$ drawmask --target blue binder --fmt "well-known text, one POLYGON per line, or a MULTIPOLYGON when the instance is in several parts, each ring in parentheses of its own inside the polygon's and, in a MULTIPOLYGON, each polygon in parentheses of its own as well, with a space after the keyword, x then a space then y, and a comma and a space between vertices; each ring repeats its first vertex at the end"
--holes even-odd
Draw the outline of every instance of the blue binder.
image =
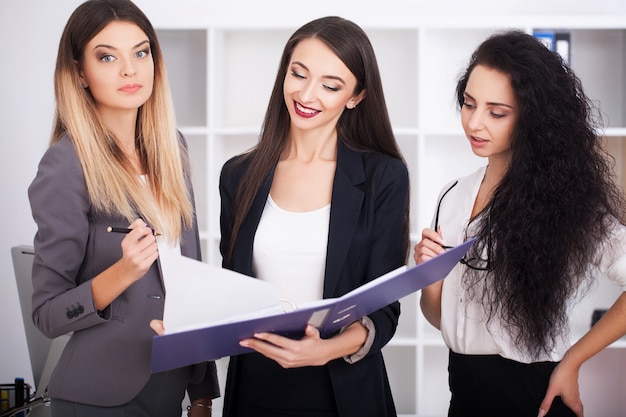
POLYGON ((303 337, 305 326, 310 323, 318 328, 322 337, 326 336, 370 313, 444 278, 465 254, 475 239, 471 239, 464 243, 451 249, 440 255, 418 265, 386 274, 338 298, 326 299, 301 306, 292 312, 284 313, 272 313, 259 317, 244 319, 176 333, 154 336, 153 340, 151 366, 153 372, 159 372, 209 360, 251 352, 249 348, 240 346, 239 341, 251 337, 258 332, 270 332, 296 339, 303 337))

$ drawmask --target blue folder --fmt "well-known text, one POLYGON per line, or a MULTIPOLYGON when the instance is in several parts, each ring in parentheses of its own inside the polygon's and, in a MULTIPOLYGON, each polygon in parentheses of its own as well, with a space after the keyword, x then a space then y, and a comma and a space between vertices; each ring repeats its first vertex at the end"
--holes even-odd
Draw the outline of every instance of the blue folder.
POLYGON ((465 254, 475 239, 471 239, 464 243, 451 249, 440 255, 418 265, 384 275, 338 298, 326 299, 301 306, 291 312, 274 312, 258 317, 231 321, 197 329, 162 335, 153 337, 151 367, 153 372, 159 372, 219 358, 251 352, 251 349, 240 346, 239 341, 251 337, 258 332, 270 332, 296 339, 303 337, 306 325, 310 323, 318 328, 322 337, 326 336, 370 313, 444 278, 465 254))

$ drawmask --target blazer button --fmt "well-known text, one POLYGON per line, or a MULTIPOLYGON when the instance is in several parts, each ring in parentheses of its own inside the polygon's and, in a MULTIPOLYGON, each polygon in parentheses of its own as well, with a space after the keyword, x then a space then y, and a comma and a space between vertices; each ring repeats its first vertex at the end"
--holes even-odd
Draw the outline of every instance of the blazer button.
POLYGON ((72 319, 74 316, 74 310, 72 310, 68 309, 66 313, 66 315, 68 319, 72 319))

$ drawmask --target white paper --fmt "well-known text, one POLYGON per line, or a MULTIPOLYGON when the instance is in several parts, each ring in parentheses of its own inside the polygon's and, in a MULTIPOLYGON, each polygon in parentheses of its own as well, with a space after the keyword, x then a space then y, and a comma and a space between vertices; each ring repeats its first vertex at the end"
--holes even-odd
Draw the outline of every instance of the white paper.
POLYGON ((166 291, 164 315, 164 327, 167 334, 204 327, 209 324, 230 320, 235 316, 252 314, 257 312, 280 311, 279 293, 276 287, 257 279, 222 268, 213 266, 180 255, 180 252, 159 242, 159 259, 166 291))

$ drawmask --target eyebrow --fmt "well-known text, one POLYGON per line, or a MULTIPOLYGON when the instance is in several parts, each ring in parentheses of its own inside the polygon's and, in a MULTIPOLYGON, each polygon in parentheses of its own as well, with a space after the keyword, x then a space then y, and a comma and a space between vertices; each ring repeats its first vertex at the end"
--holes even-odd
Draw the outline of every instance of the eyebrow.
MULTIPOLYGON (((117 50, 117 48, 113 46, 105 44, 97 44, 99 45, 95 45, 93 49, 101 48, 106 48, 110 49, 117 50)), ((140 47, 147 43, 149 44, 150 43, 149 40, 143 40, 131 48, 134 49, 138 48, 140 47)))
MULTIPOLYGON (((340 82, 344 85, 346 84, 344 80, 341 77, 333 75, 322 75, 322 78, 336 80, 340 82)), ((293 60, 292 65, 297 65, 301 66, 305 70, 310 72, 309 68, 301 62, 299 61, 294 61, 293 60)))
MULTIPOLYGON (((514 107, 511 105, 506 103, 496 102, 487 102, 487 105, 492 106, 501 106, 509 108, 514 110, 514 107)), ((477 100, 470 94, 465 91, 464 93, 463 93, 465 97, 475 101, 477 100)))

